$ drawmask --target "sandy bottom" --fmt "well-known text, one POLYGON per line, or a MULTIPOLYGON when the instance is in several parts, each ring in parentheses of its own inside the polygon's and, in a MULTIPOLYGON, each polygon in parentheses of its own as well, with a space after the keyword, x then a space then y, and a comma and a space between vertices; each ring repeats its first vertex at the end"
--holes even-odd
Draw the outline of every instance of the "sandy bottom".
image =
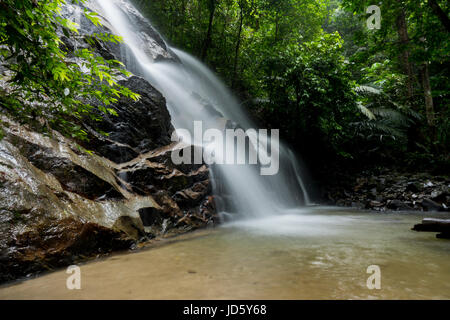
POLYGON ((450 240, 436 239, 434 233, 418 233, 410 230, 413 224, 418 223, 425 214, 381 214, 325 208, 315 208, 290 211, 281 216, 226 225, 215 230, 203 231, 179 238, 166 244, 132 253, 115 255, 105 259, 81 265, 81 290, 68 290, 65 283, 69 275, 63 270, 32 279, 0 287, 0 299, 450 299, 450 240), (368 278, 367 268, 372 265, 379 266, 381 273, 381 289, 368 290, 366 283, 368 278))

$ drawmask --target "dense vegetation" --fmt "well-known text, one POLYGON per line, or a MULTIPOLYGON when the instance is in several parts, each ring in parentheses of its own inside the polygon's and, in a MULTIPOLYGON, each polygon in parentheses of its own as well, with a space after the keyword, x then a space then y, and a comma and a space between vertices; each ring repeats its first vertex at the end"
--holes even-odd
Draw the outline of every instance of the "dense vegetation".
POLYGON ((408 164, 448 168, 450 144, 449 71, 449 4, 439 0, 390 0, 379 2, 360 0, 155 0, 134 0, 160 31, 175 45, 190 52, 206 63, 221 76, 259 120, 261 125, 282 129, 285 138, 314 163, 336 162, 353 164, 361 162, 408 164), (381 10, 381 29, 369 29, 366 22, 372 14, 365 11, 371 5, 378 5, 381 10))
MULTIPOLYGON (((448 168, 450 144, 449 71, 449 38, 450 24, 448 3, 440 0, 389 0, 376 3, 365 0, 132 0, 172 44, 188 51, 213 68, 236 93, 262 126, 281 129, 283 137, 312 162, 320 166, 327 163, 346 163, 353 167, 355 163, 395 163, 448 168), (372 13, 365 13, 370 4, 381 8, 381 28, 370 29, 366 23, 372 13)), ((0 91, 0 108, 24 122, 36 122, 44 128, 52 128, 81 139, 87 138, 79 120, 87 116, 97 118, 100 113, 115 113, 108 106, 122 96, 138 98, 133 92, 117 83, 117 75, 127 73, 118 61, 108 61, 94 54, 91 46, 98 41, 121 41, 119 37, 96 34, 78 40, 77 25, 61 16, 60 8, 65 0, 0 0, 0 59, 9 72, 4 77, 11 83, 9 92, 0 91), (72 53, 61 40, 62 35, 85 43, 83 47, 72 53)), ((96 14, 85 12, 86 17, 96 25, 100 23, 96 14)))
MULTIPOLYGON (((122 68, 122 63, 115 60, 106 60, 94 54, 92 48, 95 41, 105 41, 120 42, 121 38, 105 34, 94 34, 83 39, 76 39, 87 45, 74 52, 63 44, 62 36, 78 38, 77 24, 61 16, 61 7, 65 0, 0 0, 0 62, 9 71, 5 76, 9 84, 8 91, 0 92, 0 107, 21 121, 27 123, 36 123, 45 130, 56 129, 65 134, 80 139, 87 139, 87 133, 83 130, 79 120, 89 117, 95 120, 100 119, 97 112, 92 111, 96 109, 103 113, 115 114, 115 110, 107 107, 121 96, 137 99, 137 95, 117 83, 117 74, 130 74, 122 68), (91 104, 94 98, 96 102, 95 107, 91 104)), ((94 12, 85 11, 83 15, 96 25, 100 25, 100 20, 94 12)), ((73 0, 78 3, 86 0, 73 0)))

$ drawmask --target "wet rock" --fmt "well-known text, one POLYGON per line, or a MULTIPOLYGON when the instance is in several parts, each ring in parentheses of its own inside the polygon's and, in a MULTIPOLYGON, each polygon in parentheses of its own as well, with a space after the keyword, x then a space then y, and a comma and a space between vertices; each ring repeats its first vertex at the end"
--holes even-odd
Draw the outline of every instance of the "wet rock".
POLYGON ((409 182, 406 187, 405 191, 418 192, 422 190, 423 189, 421 185, 421 184, 414 182, 409 182))
POLYGON ((138 31, 141 42, 142 42, 143 48, 147 55, 151 57, 155 60, 160 60, 165 59, 172 58, 171 54, 167 50, 166 44, 160 35, 151 25, 146 18, 142 16, 142 14, 126 1, 120 0, 115 0, 118 8, 124 13, 130 22, 138 31))
POLYGON ((216 209, 217 209, 216 205, 216 201, 214 196, 208 196, 205 201, 204 200, 200 206, 202 216, 206 216, 208 215, 213 217, 213 219, 218 218, 214 215, 216 215, 216 209))
POLYGON ((188 188, 178 192, 172 197, 178 205, 183 208, 196 206, 211 192, 209 180, 205 180, 194 184, 191 188, 188 188))
POLYGON ((389 200, 387 203, 387 208, 391 209, 392 210, 406 211, 411 210, 414 208, 402 201, 395 199, 393 200, 389 200))
POLYGON ((383 203, 382 203, 378 201, 370 201, 370 206, 375 207, 379 207, 383 206, 383 203))
POLYGON ((118 102, 110 107, 116 111, 119 116, 107 115, 103 115, 103 121, 90 124, 89 128, 94 137, 86 147, 94 150, 103 156, 117 163, 122 163, 127 162, 135 158, 140 154, 171 144, 171 135, 174 129, 171 123, 170 115, 166 107, 166 102, 163 96, 145 80, 139 77, 134 76, 129 79, 119 82, 142 96, 138 101, 134 101, 127 98, 121 98, 118 102), (93 127, 104 132, 108 133, 107 138, 94 133, 93 127))
POLYGON ((156 190, 160 189, 167 190, 170 194, 174 194, 179 191, 187 189, 191 186, 200 181, 206 180, 209 176, 209 172, 206 166, 192 172, 186 174, 176 169, 170 169, 155 163, 149 163, 146 165, 140 165, 127 170, 127 182, 129 182, 137 193, 151 194, 156 190))
POLYGON ((182 166, 173 174, 176 168, 169 162, 172 146, 167 146, 136 159, 127 169, 134 168, 136 163, 150 163, 156 180, 135 180, 143 185, 134 186, 119 175, 123 167, 98 156, 76 151, 71 141, 55 134, 55 140, 27 130, 19 125, 9 122, 5 132, 5 137, 0 143, 0 256, 3 274, 0 282, 65 265, 104 253, 123 248, 149 237, 185 232, 197 228, 209 226, 217 221, 205 187, 209 182, 209 172, 206 166, 182 166), (181 208, 172 197, 180 190, 193 197, 181 208), (141 195, 132 192, 135 188, 144 186, 153 182, 153 187, 141 195), (118 197, 96 196, 107 191, 110 187, 115 189, 118 197), (65 233, 70 234, 74 241, 69 243, 65 233), (146 215, 140 215, 138 211, 146 207, 146 215), (174 182, 184 176, 184 183, 174 182), (146 234, 146 228, 152 228, 151 234, 146 234), (144 228, 144 223, 151 225, 144 228))
POLYGON ((139 214, 142 222, 145 227, 151 226, 154 225, 162 225, 164 218, 165 214, 161 214, 161 210, 159 210, 155 208, 149 207, 151 208, 143 208, 139 210, 139 214))
POLYGON ((194 149, 194 147, 176 143, 170 145, 156 150, 143 156, 135 161, 128 162, 123 165, 121 170, 117 171, 119 175, 125 177, 126 181, 130 183, 135 193, 152 194, 159 190, 166 190, 171 196, 180 191, 192 188, 195 184, 209 179, 209 170, 207 166, 203 164, 175 164, 172 160, 172 153, 185 152, 186 149, 194 149))
POLYGON ((426 188, 434 187, 433 186, 435 185, 430 181, 428 181, 422 185, 426 188))
POLYGON ((448 187, 444 186, 441 188, 443 189, 435 190, 430 194, 430 198, 434 201, 441 204, 444 204, 449 202, 449 198, 450 194, 448 190, 448 187))
MULTIPOLYGON (((64 4, 62 7, 62 16, 78 23, 79 25, 79 32, 83 37, 74 37, 67 39, 61 31, 60 35, 68 49, 76 48, 80 49, 89 46, 85 38, 94 34, 112 33, 114 29, 114 21, 109 21, 104 17, 103 8, 95 1, 89 0, 84 3, 77 4, 73 3, 64 4), (102 20, 102 25, 95 25, 88 19, 84 16, 84 10, 96 12, 102 20)), ((176 56, 170 53, 165 43, 160 35, 142 15, 132 6, 128 2, 120 0, 110 0, 116 2, 117 8, 123 12, 124 16, 128 18, 134 26, 140 29, 140 31, 135 38, 150 58, 156 61, 167 60, 177 60, 176 56)), ((127 65, 130 70, 136 74, 136 70, 132 68, 135 62, 133 56, 126 45, 122 43, 117 44, 109 42, 104 43, 97 41, 95 50, 106 59, 113 59, 121 61, 127 65)))
POLYGON ((425 211, 442 211, 444 210, 442 206, 438 203, 434 201, 427 198, 426 198, 422 200, 421 204, 425 211))
POLYGON ((351 207, 357 208, 361 209, 365 207, 364 206, 361 202, 357 201, 358 202, 353 202, 351 203, 351 207))
POLYGON ((147 208, 139 212, 147 232, 155 236, 162 233, 162 225, 165 220, 169 226, 197 228, 203 225, 209 225, 217 220, 215 214, 215 207, 212 203, 213 199, 208 197, 212 191, 209 179, 209 170, 206 165, 198 164, 174 164, 171 158, 172 152, 186 151, 186 147, 192 150, 198 147, 186 146, 175 143, 141 156, 138 160, 123 164, 122 169, 118 171, 119 175, 124 177, 136 193, 151 195, 158 204, 160 208, 147 208))
POLYGON ((70 218, 59 220, 55 219, 52 223, 38 222, 33 227, 29 226, 28 231, 18 234, 7 243, 8 250, 0 252, 0 282, 11 280, 33 273, 65 266, 80 260, 79 258, 85 256, 89 256, 108 253, 114 250, 124 250, 129 248, 135 242, 123 233, 92 223, 86 223, 70 218))
POLYGON ((71 159, 57 154, 56 150, 38 145, 25 140, 18 136, 13 136, 11 139, 13 143, 28 160, 32 164, 39 169, 54 176, 65 190, 79 194, 89 199, 94 199, 102 197, 102 199, 124 199, 123 195, 110 184, 107 181, 103 180, 91 172, 71 161, 71 159))
POLYGON ((450 239, 450 220, 446 219, 424 218, 426 219, 423 219, 421 224, 416 224, 412 229, 412 230, 422 232, 441 232, 436 235, 437 238, 446 239, 450 239))
POLYGON ((143 222, 140 218, 136 217, 124 216, 122 216, 117 219, 112 227, 113 230, 117 230, 118 232, 122 232, 132 239, 136 240, 137 239, 141 239, 144 235, 145 237, 144 226, 143 222))
MULTIPOLYGON (((3 281, 30 273, 74 262, 77 256, 87 256, 118 249, 138 240, 137 235, 127 234, 124 221, 139 218, 138 213, 132 209, 137 204, 134 200, 112 199, 97 201, 76 192, 79 187, 75 183, 83 183, 70 173, 65 179, 74 178, 70 181, 76 186, 75 190, 68 190, 63 184, 66 180, 60 182, 57 177, 58 166, 75 168, 80 168, 84 165, 82 173, 89 172, 95 179, 104 183, 111 178, 114 172, 91 155, 82 161, 75 153, 70 154, 70 146, 65 145, 64 140, 56 141, 43 137, 36 133, 32 134, 23 128, 11 122, 5 130, 5 137, 0 143, 0 228, 0 253, 3 269, 1 281, 3 281), (56 153, 58 161, 43 160, 41 150, 45 150, 48 157, 52 158, 56 153), (52 163, 50 167, 45 166, 45 161, 52 163), (91 168, 92 173, 85 168, 91 168)), ((138 202, 153 204, 152 199, 142 198, 138 202)))
POLYGON ((342 206, 352 206, 359 207, 358 203, 362 203, 365 208, 379 211, 387 209, 390 210, 400 210, 404 211, 411 210, 446 210, 450 205, 450 195, 448 187, 448 178, 444 176, 431 176, 427 173, 400 173, 394 170, 384 169, 386 170, 377 170, 378 177, 370 171, 350 174, 346 177, 342 175, 333 186, 324 190, 324 196, 330 203, 342 206), (422 206, 423 199, 428 199, 424 203, 422 206), (428 202, 428 200, 434 201, 434 204, 428 202))

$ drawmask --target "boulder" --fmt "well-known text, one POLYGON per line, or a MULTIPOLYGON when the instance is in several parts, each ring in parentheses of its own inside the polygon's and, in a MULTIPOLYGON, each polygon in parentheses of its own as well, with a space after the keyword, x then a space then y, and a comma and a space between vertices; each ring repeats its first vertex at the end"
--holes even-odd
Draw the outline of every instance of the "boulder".
POLYGON ((449 202, 448 199, 450 195, 449 190, 448 192, 448 187, 445 186, 440 189, 434 190, 430 195, 431 200, 432 200, 438 203, 447 203, 449 202))
POLYGON ((94 150, 104 157, 117 163, 122 163, 127 162, 135 158, 140 154, 171 144, 171 136, 174 129, 171 123, 171 118, 166 106, 166 101, 162 95, 147 81, 139 77, 134 76, 126 80, 120 81, 120 84, 131 89, 134 92, 140 94, 141 97, 137 102, 127 98, 121 98, 118 102, 110 107, 115 110, 118 116, 108 115, 102 115, 103 120, 99 122, 85 121, 85 125, 91 133, 92 137, 89 143, 83 145, 90 150, 94 150), (96 131, 100 130, 107 133, 107 137, 98 134, 96 131))
POLYGON ((416 182, 408 182, 408 183, 406 187, 405 191, 416 192, 414 193, 419 192, 423 189, 421 184, 416 182))
POLYGON ((444 239, 450 239, 450 220, 446 219, 424 218, 421 224, 416 224, 412 229, 412 230, 422 232, 441 232, 436 235, 437 238, 444 239))
MULTIPOLYGON (((130 248, 134 241, 124 233, 94 223, 84 222, 71 218, 60 219, 38 221, 33 225, 27 225, 27 230, 11 236, 7 242, 3 244, 8 249, 0 251, 0 282, 12 280, 26 275, 69 265, 85 257, 95 256, 108 253, 114 250, 124 250, 130 248)), ((17 216, 24 213, 16 213, 17 216)), ((19 216, 13 219, 20 219, 19 216)))
POLYGON ((421 204, 425 211, 443 211, 444 208, 438 203, 430 199, 426 198, 422 200, 421 204))
POLYGON ((412 207, 408 204, 400 200, 395 199, 393 200, 389 200, 387 203, 387 208, 398 211, 404 211, 413 210, 413 207, 412 207))

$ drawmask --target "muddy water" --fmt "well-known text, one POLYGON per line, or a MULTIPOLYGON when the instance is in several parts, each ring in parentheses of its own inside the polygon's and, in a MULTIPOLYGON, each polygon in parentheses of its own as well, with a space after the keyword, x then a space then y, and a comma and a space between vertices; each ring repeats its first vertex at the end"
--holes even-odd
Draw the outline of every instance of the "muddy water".
POLYGON ((59 271, 34 279, 0 288, 0 299, 266 299, 450 299, 450 240, 435 239, 435 234, 419 233, 410 230, 413 224, 419 222, 425 214, 381 214, 323 208, 315 208, 288 212, 284 215, 274 218, 230 224, 214 230, 199 232, 166 244, 132 253, 116 255, 103 260, 81 265, 82 289, 71 291, 66 288, 67 273, 59 271), (366 285, 367 278, 371 275, 366 272, 369 265, 379 265, 381 272, 381 290, 369 290, 366 285))

